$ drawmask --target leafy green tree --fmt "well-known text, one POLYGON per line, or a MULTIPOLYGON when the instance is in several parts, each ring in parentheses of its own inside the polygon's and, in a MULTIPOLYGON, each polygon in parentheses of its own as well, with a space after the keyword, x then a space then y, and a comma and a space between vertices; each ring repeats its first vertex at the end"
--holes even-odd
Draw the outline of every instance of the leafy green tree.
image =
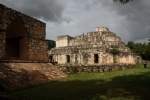
POLYGON ((133 41, 129 41, 127 44, 128 47, 132 50, 134 47, 134 42, 133 41))
POLYGON ((131 41, 128 42, 127 45, 131 50, 133 52, 142 57, 142 59, 146 60, 150 60, 150 37, 148 40, 149 42, 147 43, 135 43, 131 41))
POLYGON ((112 0, 115 2, 121 2, 121 4, 126 4, 131 1, 134 1, 132 0, 112 0))
POLYGON ((47 40, 48 42, 48 50, 50 50, 55 47, 56 47, 56 45, 55 41, 51 40, 47 40))
POLYGON ((147 60, 150 60, 150 37, 149 37, 147 46, 146 51, 146 56, 147 60))
POLYGON ((149 36, 148 43, 150 46, 150 38, 149 36))

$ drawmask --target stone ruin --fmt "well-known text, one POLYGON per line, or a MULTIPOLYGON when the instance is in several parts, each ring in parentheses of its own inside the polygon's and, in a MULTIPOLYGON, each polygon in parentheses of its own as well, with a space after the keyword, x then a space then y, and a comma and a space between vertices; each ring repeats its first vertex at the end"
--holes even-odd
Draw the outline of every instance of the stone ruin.
POLYGON ((122 42, 120 37, 119 37, 114 33, 110 31, 109 30, 107 27, 97 27, 96 30, 97 31, 89 32, 86 34, 82 34, 78 36, 72 37, 68 35, 58 36, 57 39, 56 43, 56 47, 49 51, 49 53, 51 61, 58 62, 56 63, 61 64, 68 65, 66 64, 79 65, 104 65, 108 64, 110 65, 115 63, 116 64, 134 64, 134 65, 138 62, 140 58, 136 55, 132 53, 130 49, 122 42), (110 54, 110 50, 114 49, 114 48, 119 50, 120 53, 119 54, 114 56, 111 52, 110 54))
MULTIPOLYGON (((93 32, 89 32, 85 35, 83 34, 79 36, 73 37, 66 35, 62 36, 58 36, 56 43, 56 48, 51 49, 49 53, 49 60, 56 62, 59 64, 67 64, 82 65, 77 67, 71 66, 61 66, 59 65, 55 66, 49 63, 45 63, 45 61, 48 61, 48 52, 47 54, 48 46, 48 42, 45 38, 45 30, 46 24, 38 20, 0 4, 0 89, 4 88, 8 90, 12 90, 28 86, 35 85, 48 82, 52 80, 56 80, 63 77, 66 77, 66 73, 79 72, 79 73, 86 72, 100 72, 117 70, 119 68, 125 69, 127 67, 123 65, 118 66, 116 65, 111 66, 115 63, 114 62, 113 55, 108 51, 113 48, 118 48, 120 52, 120 55, 115 56, 117 64, 134 64, 138 61, 138 57, 132 53, 128 47, 122 42, 120 37, 116 36, 116 34, 112 32, 111 33, 107 27, 99 27, 93 32), (105 64, 112 64, 109 66, 105 66, 105 64), (85 66, 89 64, 91 66, 85 66), (16 63, 17 59, 19 62, 16 63), (14 61, 11 59, 15 59, 14 61), (96 66, 101 65, 103 66, 96 66)), ((51 41, 50 44, 54 44, 51 41)))
POLYGON ((55 66, 50 63, 48 63, 48 42, 52 42, 51 41, 45 40, 45 32, 46 24, 40 21, 29 16, 19 12, 0 4, 0 89, 12 90, 20 88, 44 83, 64 77, 66 77, 66 74, 61 71, 59 67, 55 66))
POLYGON ((29 16, 19 12, 0 4, 0 59, 17 59, 21 60, 40 61, 46 61, 48 58, 47 52, 48 48, 48 45, 46 40, 45 39, 45 30, 46 24, 40 21, 29 16))

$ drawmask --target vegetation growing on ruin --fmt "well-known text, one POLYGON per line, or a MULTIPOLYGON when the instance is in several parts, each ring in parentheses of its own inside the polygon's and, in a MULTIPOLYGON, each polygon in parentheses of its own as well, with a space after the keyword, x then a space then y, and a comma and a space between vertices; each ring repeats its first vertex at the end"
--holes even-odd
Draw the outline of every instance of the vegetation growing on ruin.
POLYGON ((113 59, 114 63, 118 63, 117 62, 116 54, 117 56, 120 52, 119 49, 115 48, 112 49, 111 48, 109 52, 113 55, 113 59))
POLYGON ((110 53, 114 55, 117 55, 121 52, 116 48, 114 48, 110 50, 110 53))

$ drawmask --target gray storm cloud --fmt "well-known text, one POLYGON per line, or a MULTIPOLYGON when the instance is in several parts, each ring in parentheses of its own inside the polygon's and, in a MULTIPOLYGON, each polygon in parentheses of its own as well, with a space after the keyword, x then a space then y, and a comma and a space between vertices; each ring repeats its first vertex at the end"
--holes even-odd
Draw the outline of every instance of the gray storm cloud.
POLYGON ((89 28, 97 27, 99 25, 106 25, 110 30, 114 32, 121 37, 123 41, 127 42, 128 41, 135 41, 147 39, 150 35, 150 0, 134 0, 124 5, 119 2, 113 2, 113 0, 0 0, 0 3, 19 11, 29 15, 36 18, 45 20, 49 28, 47 32, 52 34, 53 32, 53 37, 56 37, 58 33, 60 35, 64 33, 69 34, 67 33, 71 32, 70 34, 76 35, 76 33, 83 32, 89 30, 89 28), (66 23, 60 24, 62 22, 67 22, 67 25, 66 23), (57 22, 59 26, 55 25, 57 22), (48 23, 50 22, 55 22, 53 23, 48 23), (68 18, 68 16, 70 17, 72 18, 68 18))
POLYGON ((65 18, 63 15, 63 12, 65 8, 66 4, 66 0, 0 0, 0 3, 5 4, 7 6, 19 11, 29 15, 36 18, 41 18, 46 21, 56 22, 67 21, 68 21, 66 16, 65 18))
MULTIPOLYGON (((91 2, 84 6, 86 7, 84 8, 93 9, 93 7, 101 9, 107 10, 109 12, 115 12, 118 17, 123 17, 124 19, 119 22, 120 24, 120 26, 117 26, 116 29, 121 33, 121 37, 126 37, 125 41, 137 41, 139 39, 145 39, 149 37, 150 37, 150 4, 150 0, 134 0, 128 3, 123 5, 118 2, 112 2, 112 0, 92 0, 92 2, 91 2), (128 33, 124 33, 122 32, 124 31, 119 29, 123 29, 128 33)), ((117 19, 112 16, 111 19, 117 19)))
POLYGON ((125 7, 120 6, 119 8, 119 5, 117 9, 116 7, 117 14, 120 15, 124 16, 126 17, 126 21, 125 22, 126 26, 125 26, 128 31, 130 35, 129 39, 132 40, 144 39, 145 38, 150 37, 150 16, 149 18, 150 14, 150 0, 136 0, 136 1, 128 3, 127 5, 124 5, 125 7))

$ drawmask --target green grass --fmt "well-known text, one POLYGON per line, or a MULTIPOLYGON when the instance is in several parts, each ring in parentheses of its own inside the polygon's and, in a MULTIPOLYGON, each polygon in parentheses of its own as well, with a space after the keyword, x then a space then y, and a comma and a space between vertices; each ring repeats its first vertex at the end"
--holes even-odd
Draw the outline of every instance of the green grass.
POLYGON ((142 65, 138 66, 140 67, 124 70, 120 70, 112 72, 94 73, 88 73, 74 74, 70 75, 66 78, 61 79, 57 81, 51 82, 46 84, 28 88, 20 90, 18 90, 10 92, 6 92, 7 95, 11 96, 15 96, 20 98, 24 100, 149 100, 150 98, 150 64, 145 70, 142 65))

